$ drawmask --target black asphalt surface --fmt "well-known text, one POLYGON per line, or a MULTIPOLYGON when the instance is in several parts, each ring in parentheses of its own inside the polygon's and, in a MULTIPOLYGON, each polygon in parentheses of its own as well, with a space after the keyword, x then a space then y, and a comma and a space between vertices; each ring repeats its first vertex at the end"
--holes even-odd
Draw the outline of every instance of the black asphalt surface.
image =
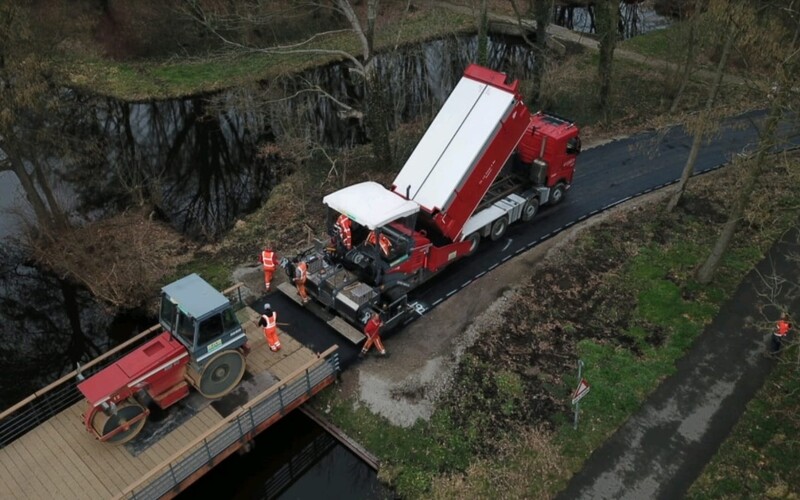
MULTIPOLYGON (((561 498, 674 498, 683 494, 739 417, 745 405, 763 381, 771 366, 769 360, 759 357, 764 341, 762 331, 746 326, 749 312, 741 305, 753 305, 755 300, 752 276, 698 341, 690 353, 679 362, 677 375, 663 383, 642 408, 607 444, 593 454, 583 471, 575 477, 561 498)), ((544 208, 530 224, 513 224, 503 240, 494 243, 483 242, 474 255, 454 264, 424 286, 414 291, 411 298, 419 303, 421 310, 430 310, 497 266, 579 222, 630 199, 675 183, 679 177, 691 145, 691 138, 678 126, 664 133, 646 132, 584 151, 579 158, 573 187, 560 205, 544 208)), ((323 322, 278 292, 272 292, 267 299, 280 314, 279 321, 289 323, 281 327, 300 341, 318 351, 338 343, 342 370, 356 361, 358 348, 332 330, 323 322)), ((758 140, 758 128, 766 113, 762 112, 751 112, 727 121, 712 143, 702 146, 694 172, 700 174, 722 167, 736 155, 753 150, 758 140)), ((779 129, 783 140, 778 149, 800 147, 800 133, 796 125, 786 122, 779 129)), ((789 247, 776 245, 774 262, 781 262, 789 247)), ((262 297, 254 307, 260 307, 267 297, 262 297)), ((403 335, 400 329, 387 335, 403 335)))

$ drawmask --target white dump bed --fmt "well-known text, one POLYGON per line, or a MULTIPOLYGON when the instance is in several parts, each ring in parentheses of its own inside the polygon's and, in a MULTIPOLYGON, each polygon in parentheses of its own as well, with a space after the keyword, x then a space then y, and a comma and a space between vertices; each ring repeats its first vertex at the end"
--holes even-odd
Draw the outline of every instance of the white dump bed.
POLYGON ((323 203, 338 212, 346 215, 358 223, 372 230, 385 225, 393 220, 411 215, 419 211, 419 205, 413 201, 404 199, 376 182, 364 182, 355 185, 349 186, 327 195, 323 199, 323 203))
POLYGON ((514 94, 468 78, 463 77, 451 94, 400 172, 393 182, 395 192, 408 197, 429 210, 446 209, 453 195, 459 190, 473 170, 482 153, 496 134, 502 121, 509 113, 514 103, 514 94))

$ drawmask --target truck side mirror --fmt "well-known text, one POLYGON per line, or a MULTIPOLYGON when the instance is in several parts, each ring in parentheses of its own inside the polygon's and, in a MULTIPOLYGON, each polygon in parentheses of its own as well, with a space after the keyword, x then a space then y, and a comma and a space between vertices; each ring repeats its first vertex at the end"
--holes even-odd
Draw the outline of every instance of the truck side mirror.
POLYGON ((569 139, 567 143, 566 153, 569 154, 578 155, 581 151, 581 141, 579 137, 574 137, 569 139))

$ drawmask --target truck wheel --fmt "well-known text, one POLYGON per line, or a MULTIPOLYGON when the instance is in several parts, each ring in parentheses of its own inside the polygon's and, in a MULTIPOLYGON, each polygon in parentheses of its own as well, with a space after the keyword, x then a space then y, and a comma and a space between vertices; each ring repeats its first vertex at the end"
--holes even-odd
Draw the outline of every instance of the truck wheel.
POLYGON ((553 187, 552 191, 550 194, 550 204, 555 205, 559 204, 564 198, 566 194, 566 187, 563 183, 559 183, 553 187))
POLYGON ((490 237, 492 241, 496 241, 503 237, 508 227, 507 217, 501 217, 493 223, 491 228, 490 237))
POLYGON ((466 237, 465 240, 471 242, 471 245, 466 255, 472 255, 477 249, 479 245, 481 237, 479 232, 475 232, 466 237))
POLYGON ((532 220, 538 212, 539 206, 539 201, 535 198, 527 200, 522 209, 521 220, 524 222, 528 222, 532 220))

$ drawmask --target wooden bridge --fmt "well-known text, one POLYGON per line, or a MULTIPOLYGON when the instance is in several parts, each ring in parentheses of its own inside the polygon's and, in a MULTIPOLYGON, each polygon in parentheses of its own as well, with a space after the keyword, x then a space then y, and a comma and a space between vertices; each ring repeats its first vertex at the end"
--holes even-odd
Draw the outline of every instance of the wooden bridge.
MULTIPOLYGON (((286 333, 281 331, 282 350, 274 353, 268 349, 261 329, 254 323, 260 315, 242 303, 238 284, 223 293, 237 298, 240 306, 237 314, 247 334, 252 351, 247 358, 247 373, 237 389, 219 400, 209 401, 196 393, 166 410, 155 409, 142 432, 128 444, 116 445, 97 441, 86 430, 81 416, 88 406, 76 386, 76 371, 67 375, 0 414, 0 491, 3 498, 99 498, 125 498, 146 499, 169 498, 181 491, 230 454, 247 444, 255 436, 334 381, 339 370, 339 361, 335 346, 322 353, 314 353, 286 333)), ((80 368, 82 374, 91 375, 161 332, 159 324, 80 368)))

